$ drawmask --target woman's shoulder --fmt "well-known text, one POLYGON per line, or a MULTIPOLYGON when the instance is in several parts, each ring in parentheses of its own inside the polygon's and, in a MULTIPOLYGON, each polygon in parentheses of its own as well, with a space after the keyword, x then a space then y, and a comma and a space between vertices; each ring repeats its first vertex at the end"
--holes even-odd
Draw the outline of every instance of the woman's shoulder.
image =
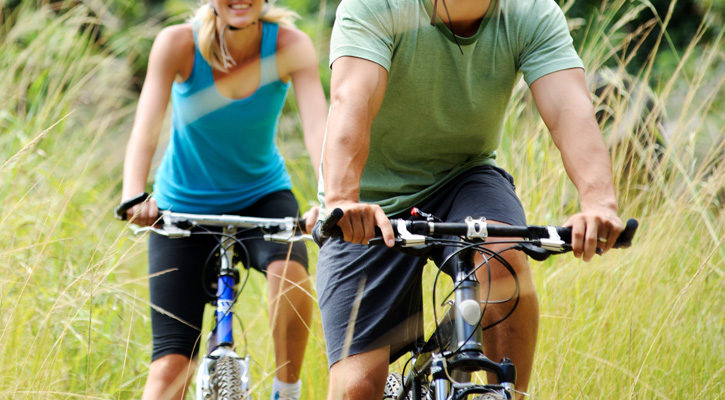
POLYGON ((164 28, 157 34, 156 41, 164 44, 177 50, 187 49, 195 47, 193 30, 191 23, 186 23, 169 26, 164 28))
POLYGON ((280 25, 278 30, 277 43, 277 49, 280 50, 294 44, 307 44, 312 45, 312 40, 306 33, 299 29, 293 26, 288 26, 280 25))
POLYGON ((284 26, 280 26, 279 29, 277 41, 277 53, 283 57, 293 60, 297 59, 303 61, 312 57, 316 57, 316 51, 312 39, 304 32, 295 27, 284 26))
POLYGON ((315 47, 310 37, 304 32, 294 27, 284 26, 280 25, 277 40, 277 49, 278 62, 280 69, 280 76, 285 77, 297 70, 308 66, 317 64, 317 59, 315 47))
POLYGON ((150 62, 161 67, 170 73, 175 75, 177 80, 185 80, 191 72, 195 55, 195 46, 193 30, 190 24, 180 24, 167 27, 161 30, 157 35, 151 51, 150 62))

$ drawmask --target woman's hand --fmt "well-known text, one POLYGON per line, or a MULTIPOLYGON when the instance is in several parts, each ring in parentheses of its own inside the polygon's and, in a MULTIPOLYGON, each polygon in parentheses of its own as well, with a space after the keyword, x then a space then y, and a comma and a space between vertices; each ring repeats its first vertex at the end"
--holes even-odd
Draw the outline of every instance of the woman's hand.
POLYGON ((312 230, 319 216, 319 206, 315 206, 303 214, 302 218, 306 220, 305 227, 305 232, 308 233, 312 232, 312 230))
POLYGON ((143 226, 150 226, 155 224, 159 216, 159 211, 156 202, 154 198, 149 198, 149 200, 130 208, 126 214, 127 220, 131 223, 143 226))

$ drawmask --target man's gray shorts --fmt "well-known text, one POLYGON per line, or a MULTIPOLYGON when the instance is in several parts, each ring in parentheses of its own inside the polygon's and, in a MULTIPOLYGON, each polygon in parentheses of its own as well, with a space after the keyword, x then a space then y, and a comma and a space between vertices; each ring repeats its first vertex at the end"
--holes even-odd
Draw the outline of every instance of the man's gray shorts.
MULTIPOLYGON (((407 255, 383 246, 371 247, 344 242, 340 239, 328 239, 320 249, 317 268, 317 290, 328 356, 329 367, 346 356, 362 353, 391 345, 391 361, 408 351, 423 334, 421 278, 423 269, 427 262, 426 258, 407 255), (354 333, 352 339, 346 342, 346 334, 350 326, 354 333), (356 297, 361 298, 356 305, 356 297), (356 316, 352 314, 357 307, 356 316)), ((446 221, 455 222, 463 221, 467 216, 480 217, 513 225, 526 225, 526 220, 523 208, 516 194, 512 176, 502 169, 490 166, 482 166, 468 171, 447 184, 419 208, 446 221)), ((438 263, 454 250, 446 249, 430 256, 438 263)), ((394 218, 407 218, 411 214, 405 213, 394 218)))

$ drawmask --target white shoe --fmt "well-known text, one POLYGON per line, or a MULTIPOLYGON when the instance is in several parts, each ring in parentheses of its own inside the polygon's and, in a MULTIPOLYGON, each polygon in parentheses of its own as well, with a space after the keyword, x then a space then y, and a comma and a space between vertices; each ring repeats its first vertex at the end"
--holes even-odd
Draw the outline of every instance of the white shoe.
POLYGON ((301 396, 301 380, 299 380, 295 383, 286 383, 280 381, 275 377, 273 382, 273 386, 272 391, 271 400, 299 400, 301 396))

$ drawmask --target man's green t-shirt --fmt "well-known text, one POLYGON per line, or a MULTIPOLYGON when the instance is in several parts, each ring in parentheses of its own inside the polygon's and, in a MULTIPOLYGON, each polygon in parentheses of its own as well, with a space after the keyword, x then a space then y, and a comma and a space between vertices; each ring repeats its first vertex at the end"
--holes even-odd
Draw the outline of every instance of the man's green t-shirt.
MULTIPOLYGON (((437 17, 437 26, 430 25, 433 8, 429 0, 343 0, 339 5, 331 39, 330 64, 343 55, 363 58, 379 64, 388 71, 387 89, 380 109, 372 125, 369 155, 360 184, 360 201, 379 204, 389 216, 422 204, 436 190, 462 172, 478 165, 495 165, 496 150, 500 143, 504 115, 514 87, 522 74, 527 85, 547 74, 564 69, 584 67, 573 46, 564 14, 553 0, 493 0, 477 32, 471 37, 456 37, 461 49, 457 45, 450 30, 437 17)), ((320 180, 320 200, 324 203, 323 184, 320 180)))

